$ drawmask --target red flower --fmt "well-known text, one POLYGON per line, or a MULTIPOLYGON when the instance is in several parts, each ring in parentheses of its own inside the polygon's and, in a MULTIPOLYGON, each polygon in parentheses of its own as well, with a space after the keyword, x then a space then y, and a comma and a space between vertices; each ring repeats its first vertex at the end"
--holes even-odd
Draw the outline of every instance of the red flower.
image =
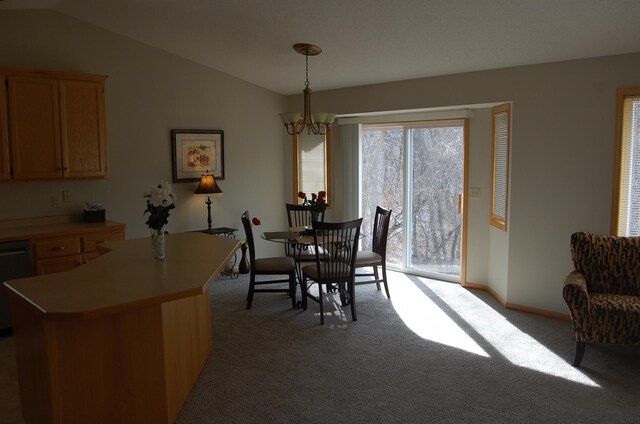
POLYGON ((298 194, 297 194, 299 198, 304 199, 306 198, 306 193, 302 192, 304 191, 299 191, 298 194))
POLYGON ((261 225, 261 221, 257 217, 253 217, 252 220, 252 224, 256 226, 261 225))
POLYGON ((327 201, 322 197, 318 197, 316 200, 317 203, 319 204, 323 204, 327 201))
POLYGON ((317 197, 316 193, 312 193, 311 195, 313 200, 315 200, 318 196, 317 197))
POLYGON ((319 190, 318 195, 321 198, 325 198, 327 193, 325 192, 327 191, 320 191, 319 190))

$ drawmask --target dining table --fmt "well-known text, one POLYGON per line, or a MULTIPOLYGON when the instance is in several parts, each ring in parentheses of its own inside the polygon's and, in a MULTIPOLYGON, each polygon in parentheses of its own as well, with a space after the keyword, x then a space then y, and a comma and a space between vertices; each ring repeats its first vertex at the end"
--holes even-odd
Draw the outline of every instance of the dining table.
MULTIPOLYGON (((287 230, 276 231, 268 232, 266 231, 262 233, 261 238, 267 241, 278 243, 285 245, 285 249, 295 261, 296 277, 298 283, 301 288, 303 283, 302 268, 304 262, 300 260, 303 255, 311 254, 315 254, 314 238, 311 226, 305 227, 291 227, 287 230)), ((346 293, 341 293, 341 298, 343 305, 349 305, 349 300, 346 293)), ((299 310, 302 305, 301 301, 297 301, 296 306, 299 310)), ((367 237, 361 231, 360 239, 367 237)), ((336 286, 332 291, 337 290, 336 286)), ((308 263, 314 262, 304 261, 308 263)))

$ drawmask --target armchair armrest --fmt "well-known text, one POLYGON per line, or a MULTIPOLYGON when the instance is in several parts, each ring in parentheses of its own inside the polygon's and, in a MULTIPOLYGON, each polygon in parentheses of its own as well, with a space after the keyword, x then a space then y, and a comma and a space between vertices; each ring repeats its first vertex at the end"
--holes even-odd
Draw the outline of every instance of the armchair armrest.
POLYGON ((581 327, 582 320, 587 314, 589 307, 589 295, 585 277, 583 273, 577 270, 571 272, 565 277, 563 287, 563 297, 570 311, 574 325, 574 327, 581 327))
POLYGON ((574 303, 583 304, 588 307, 589 299, 589 295, 585 277, 582 272, 575 270, 570 273, 565 277, 563 287, 563 297, 567 303, 574 303))

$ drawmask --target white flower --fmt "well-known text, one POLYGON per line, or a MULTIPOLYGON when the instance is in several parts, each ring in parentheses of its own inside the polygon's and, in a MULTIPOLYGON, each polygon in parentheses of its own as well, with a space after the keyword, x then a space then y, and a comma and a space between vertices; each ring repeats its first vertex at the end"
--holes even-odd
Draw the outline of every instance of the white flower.
POLYGON ((170 184, 166 181, 158 185, 152 187, 144 193, 144 197, 148 198, 150 204, 156 207, 161 206, 166 207, 170 206, 174 204, 176 199, 175 193, 173 192, 170 184))

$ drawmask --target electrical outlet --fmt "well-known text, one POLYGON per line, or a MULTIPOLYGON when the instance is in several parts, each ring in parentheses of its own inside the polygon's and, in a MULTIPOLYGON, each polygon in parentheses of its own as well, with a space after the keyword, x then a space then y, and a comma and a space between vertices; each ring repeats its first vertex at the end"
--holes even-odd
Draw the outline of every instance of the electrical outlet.
POLYGON ((480 188, 476 187, 471 187, 470 190, 470 198, 473 199, 479 199, 481 195, 481 191, 480 188))
POLYGON ((59 208, 60 206, 60 198, 57 196, 56 195, 52 195, 51 198, 51 207, 54 208, 59 208))
POLYGON ((63 203, 70 203, 71 201, 71 195, 69 190, 63 190, 62 193, 62 199, 63 203))

